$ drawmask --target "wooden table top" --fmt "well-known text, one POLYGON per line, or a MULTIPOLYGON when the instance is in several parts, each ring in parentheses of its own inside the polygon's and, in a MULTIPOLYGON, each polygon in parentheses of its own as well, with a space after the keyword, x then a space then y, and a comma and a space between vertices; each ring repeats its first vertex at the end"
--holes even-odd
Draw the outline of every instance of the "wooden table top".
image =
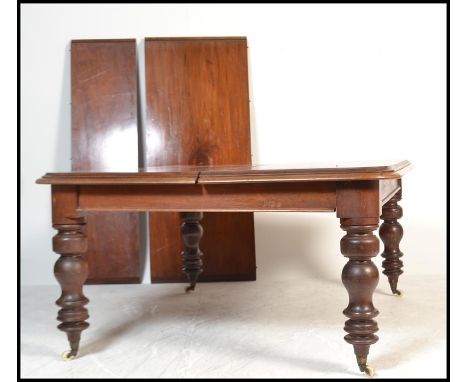
POLYGON ((412 168, 409 161, 388 161, 360 162, 330 162, 289 165, 247 165, 201 166, 167 166, 140 168, 136 171, 124 172, 81 172, 75 171, 63 173, 48 173, 35 181, 39 184, 60 184, 91 185, 114 184, 188 184, 253 183, 276 182, 317 181, 375 180, 384 179, 399 179, 412 168))

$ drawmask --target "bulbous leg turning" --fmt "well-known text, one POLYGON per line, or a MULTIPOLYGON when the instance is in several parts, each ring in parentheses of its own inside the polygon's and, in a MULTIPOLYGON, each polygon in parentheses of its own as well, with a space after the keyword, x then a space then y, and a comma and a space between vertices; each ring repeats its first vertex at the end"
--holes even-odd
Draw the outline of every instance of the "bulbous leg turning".
POLYGON ((372 297, 378 283, 379 271, 370 258, 377 255, 379 250, 379 239, 372 233, 378 226, 377 218, 374 224, 369 224, 368 219, 341 219, 341 228, 347 232, 340 242, 342 254, 349 259, 342 272, 342 281, 349 295, 349 304, 343 312, 345 316, 349 318, 345 323, 344 329, 348 334, 344 337, 345 341, 353 345, 359 369, 369 375, 373 375, 373 370, 367 363, 367 358, 370 346, 378 341, 378 336, 374 334, 378 331, 378 325, 374 319, 379 313, 373 304, 372 297))
POLYGON ((401 294, 397 287, 399 276, 404 272, 402 271, 403 263, 400 258, 404 255, 399 248, 399 244, 403 236, 403 229, 398 220, 402 217, 403 213, 402 208, 397 204, 401 199, 401 191, 398 191, 382 208, 382 213, 381 218, 383 222, 380 227, 379 231, 379 235, 384 245, 384 249, 382 256, 384 259, 382 265, 384 269, 383 273, 388 277, 389 282, 392 293, 400 296, 401 294))
POLYGON ((89 319, 88 310, 84 307, 89 301, 83 293, 82 287, 87 277, 88 271, 88 266, 86 261, 81 254, 87 251, 87 247, 86 237, 83 233, 84 223, 84 219, 79 219, 76 224, 57 224, 53 226, 58 230, 58 234, 53 238, 53 250, 61 255, 55 264, 54 269, 55 276, 61 287, 62 293, 56 303, 60 308, 57 318, 61 323, 57 328, 66 333, 71 349, 63 354, 64 360, 70 360, 77 356, 82 331, 89 327, 89 323, 84 320, 89 319))
POLYGON ((203 255, 199 247, 199 243, 203 234, 203 228, 199 221, 203 218, 203 213, 199 212, 188 212, 186 213, 181 213, 182 224, 181 227, 181 235, 185 245, 185 247, 181 254, 183 258, 183 270, 187 275, 190 285, 185 288, 186 292, 194 291, 199 276, 203 269, 202 270, 203 263, 201 259, 203 255))

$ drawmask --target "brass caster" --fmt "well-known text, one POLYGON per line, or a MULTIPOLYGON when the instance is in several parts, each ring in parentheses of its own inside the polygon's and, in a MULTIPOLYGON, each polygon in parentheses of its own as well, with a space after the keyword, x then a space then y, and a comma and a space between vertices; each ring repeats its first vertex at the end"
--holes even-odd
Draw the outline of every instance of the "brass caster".
POLYGON ((190 293, 190 291, 194 291, 195 290, 195 286, 189 286, 185 288, 185 292, 188 293, 190 293))
POLYGON ((394 293, 394 295, 401 297, 403 297, 403 292, 397 289, 394 293))
POLYGON ((375 370, 371 367, 367 365, 366 364, 364 372, 367 376, 371 378, 374 377, 375 373, 375 370))
POLYGON ((73 360, 76 356, 70 351, 65 351, 62 355, 62 356, 65 361, 69 361, 73 360))

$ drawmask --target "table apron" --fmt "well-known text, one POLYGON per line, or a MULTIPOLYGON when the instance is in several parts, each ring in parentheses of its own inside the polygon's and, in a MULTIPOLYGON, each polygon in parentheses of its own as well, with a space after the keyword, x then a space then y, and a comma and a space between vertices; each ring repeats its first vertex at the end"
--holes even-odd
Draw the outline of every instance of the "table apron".
POLYGON ((199 184, 149 185, 83 185, 78 187, 78 210, 83 211, 199 211, 211 212, 232 211, 334 211, 336 207, 336 182, 323 181, 325 182, 298 182, 270 184, 255 183, 249 184, 215 184, 203 185, 199 184))

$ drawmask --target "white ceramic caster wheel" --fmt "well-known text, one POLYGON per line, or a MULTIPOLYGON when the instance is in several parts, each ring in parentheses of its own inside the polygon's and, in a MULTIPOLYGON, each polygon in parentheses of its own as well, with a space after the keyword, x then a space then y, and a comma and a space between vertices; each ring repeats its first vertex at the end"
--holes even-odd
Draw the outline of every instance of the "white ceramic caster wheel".
POLYGON ((367 376, 371 378, 374 377, 375 373, 375 371, 372 367, 368 366, 366 366, 364 371, 367 376))
POLYGON ((69 361, 74 359, 75 357, 76 356, 72 354, 71 351, 65 351, 62 355, 62 356, 65 361, 69 361))

